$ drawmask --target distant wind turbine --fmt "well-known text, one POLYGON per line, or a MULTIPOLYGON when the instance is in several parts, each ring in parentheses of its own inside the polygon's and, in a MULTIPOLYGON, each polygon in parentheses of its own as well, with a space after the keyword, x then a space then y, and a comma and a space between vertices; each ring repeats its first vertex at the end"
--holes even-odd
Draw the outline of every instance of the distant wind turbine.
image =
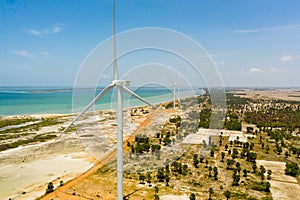
POLYGON ((119 80, 118 65, 117 59, 116 42, 116 27, 115 23, 116 11, 116 0, 114 0, 113 11, 113 68, 113 75, 114 79, 111 84, 104 88, 86 107, 81 113, 77 115, 74 119, 62 132, 57 138, 58 140, 62 136, 69 127, 73 124, 87 111, 100 99, 109 91, 116 87, 118 92, 117 99, 117 186, 118 192, 117 190, 117 195, 118 200, 123 200, 123 97, 122 93, 125 92, 133 96, 143 102, 151 106, 151 104, 142 98, 126 87, 129 86, 130 82, 126 80, 119 80))
POLYGON ((180 102, 179 91, 179 85, 180 87, 179 83, 175 82, 170 78, 171 81, 173 86, 173 108, 175 111, 176 107, 176 98, 178 102, 178 106, 180 102), (176 92, 176 85, 177 87, 177 95, 176 92))

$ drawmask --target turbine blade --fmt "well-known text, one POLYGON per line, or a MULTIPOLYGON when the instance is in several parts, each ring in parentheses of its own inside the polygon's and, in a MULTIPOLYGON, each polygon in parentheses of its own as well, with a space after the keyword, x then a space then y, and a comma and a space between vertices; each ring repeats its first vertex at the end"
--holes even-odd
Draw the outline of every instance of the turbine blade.
POLYGON ((76 116, 73 120, 61 133, 56 139, 57 140, 63 135, 68 128, 72 125, 87 111, 102 97, 110 90, 114 87, 114 85, 110 85, 108 86, 101 91, 85 108, 81 113, 76 116))
POLYGON ((130 95, 131 95, 143 102, 149 105, 150 106, 152 106, 152 104, 148 102, 141 97, 139 96, 129 89, 127 87, 123 86, 122 89, 127 93, 130 95))
POLYGON ((114 80, 118 80, 118 64, 117 55, 116 38, 116 0, 114 0, 113 11, 113 72, 114 80))

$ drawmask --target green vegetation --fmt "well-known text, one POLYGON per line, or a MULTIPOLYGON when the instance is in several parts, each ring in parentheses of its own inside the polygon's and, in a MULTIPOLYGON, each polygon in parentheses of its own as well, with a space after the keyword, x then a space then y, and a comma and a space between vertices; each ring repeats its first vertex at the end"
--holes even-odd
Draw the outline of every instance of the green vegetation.
POLYGON ((0 151, 3 151, 9 149, 14 148, 25 145, 32 143, 40 142, 44 142, 44 141, 52 139, 57 137, 56 135, 50 134, 40 134, 42 135, 37 135, 32 138, 28 139, 20 140, 10 143, 6 144, 1 144, 0 147, 0 151))
POLYGON ((56 117, 53 117, 49 118, 44 118, 39 122, 38 123, 29 125, 25 127, 14 128, 2 131, 0 131, 0 136, 1 134, 12 133, 21 133, 31 131, 36 131, 40 130, 40 128, 48 126, 51 126, 63 123, 64 122, 58 119, 60 118, 56 117))
MULTIPOLYGON (((241 130, 242 123, 255 123, 246 129, 248 134, 255 136, 254 138, 249 138, 247 143, 238 137, 233 141, 229 141, 229 137, 222 133, 214 138, 210 137, 208 142, 187 146, 181 145, 180 142, 188 135, 196 132, 199 127, 210 128, 210 116, 212 115, 210 98, 206 95, 185 101, 199 101, 199 110, 191 109, 186 115, 192 120, 187 120, 182 116, 173 116, 162 126, 150 134, 143 132, 135 136, 134 140, 127 142, 128 155, 123 155, 130 170, 124 172, 124 182, 132 187, 136 184, 142 184, 146 195, 143 199, 160 199, 160 195, 171 194, 181 195, 180 188, 187 190, 190 199, 195 199, 201 197, 207 199, 263 199, 267 200, 272 198, 270 181, 273 175, 279 172, 273 172, 265 166, 259 164, 258 160, 262 160, 286 162, 285 174, 296 177, 300 175, 299 167, 300 145, 299 138, 300 118, 300 108, 299 103, 282 101, 266 100, 257 100, 240 98, 228 93, 227 113, 224 122, 224 129, 241 130), (172 155, 172 158, 166 158, 166 155, 172 155)), ((109 175, 116 170, 104 169, 96 171, 96 176, 103 175, 109 175)), ((173 109, 173 104, 171 103, 165 107, 173 109)))
POLYGON ((28 122, 36 121, 38 119, 32 118, 8 118, 10 119, 6 118, 7 119, 0 118, 0 128, 7 126, 17 125, 28 122))
POLYGON ((52 182, 51 182, 49 183, 48 184, 48 185, 46 189, 46 194, 50 193, 54 191, 54 186, 52 182))
POLYGON ((286 163, 285 174, 288 175, 296 177, 299 176, 300 171, 299 168, 298 164, 293 162, 289 162, 291 163, 286 163))
MULTIPOLYGON (((44 118, 40 121, 34 124, 31 124, 27 126, 15 128, 8 129, 6 130, 0 131, 0 141, 5 141, 1 143, 0 144, 0 151, 3 151, 8 149, 15 148, 20 146, 38 142, 42 142, 55 138, 56 136, 53 132, 45 134, 37 134, 39 130, 43 127, 51 126, 63 123, 63 120, 59 119, 59 117, 50 117, 48 118, 44 118), (5 142, 8 141, 10 142, 5 142)), ((23 123, 32 121, 36 121, 36 119, 32 118, 23 118, 19 119, 13 118, 11 119, 7 119, 0 121, 1 124, 12 125, 22 124, 23 123)))

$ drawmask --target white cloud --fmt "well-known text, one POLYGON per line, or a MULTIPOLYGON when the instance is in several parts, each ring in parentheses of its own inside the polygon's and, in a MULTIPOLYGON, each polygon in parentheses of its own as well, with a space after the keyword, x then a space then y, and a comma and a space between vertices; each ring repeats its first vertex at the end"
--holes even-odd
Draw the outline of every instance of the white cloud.
POLYGON ((250 30, 236 30, 233 32, 240 33, 254 33, 261 32, 261 30, 257 29, 252 29, 254 30, 248 29, 250 30))
POLYGON ((234 30, 234 32, 239 33, 252 33, 265 32, 269 31, 286 30, 298 29, 300 28, 300 24, 296 24, 292 25, 286 25, 270 27, 265 27, 257 29, 244 29, 234 30))
POLYGON ((34 56, 27 51, 28 50, 22 49, 20 50, 15 50, 11 52, 13 53, 20 56, 24 57, 31 58, 34 56))
POLYGON ((42 54, 42 55, 46 57, 50 56, 50 54, 48 52, 44 51, 40 53, 42 54))
POLYGON ((254 67, 250 69, 249 72, 254 73, 259 72, 263 72, 263 70, 256 67, 254 67))
POLYGON ((37 36, 41 36, 41 35, 40 31, 34 30, 33 29, 31 30, 25 31, 32 35, 37 36))
POLYGON ((62 31, 62 28, 63 24, 59 23, 60 24, 56 24, 54 27, 43 29, 44 30, 29 29, 25 31, 25 32, 35 36, 41 37, 42 35, 55 34, 56 34, 62 31))
POLYGON ((285 72, 288 70, 286 68, 278 67, 275 67, 271 68, 271 71, 274 72, 285 72))
POLYGON ((281 57, 280 60, 284 62, 287 62, 293 60, 293 57, 290 55, 285 55, 281 57))
POLYGON ((55 26, 52 30, 53 33, 59 33, 61 31, 61 27, 59 26, 55 26))

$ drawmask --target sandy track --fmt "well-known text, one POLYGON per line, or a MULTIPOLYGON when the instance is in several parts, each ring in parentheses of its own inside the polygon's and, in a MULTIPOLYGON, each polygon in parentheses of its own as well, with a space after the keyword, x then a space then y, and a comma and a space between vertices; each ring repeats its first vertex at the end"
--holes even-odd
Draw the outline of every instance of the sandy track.
POLYGON ((268 161, 262 160, 257 160, 258 166, 263 165, 267 170, 270 169, 272 170, 272 178, 269 182, 271 183, 271 190, 272 196, 274 200, 282 200, 299 199, 300 193, 300 186, 298 183, 296 178, 289 176, 285 175, 284 172, 285 166, 285 162, 268 161))
MULTIPOLYGON (((71 195, 65 192, 66 191, 75 185, 81 182, 92 174, 97 170, 102 167, 109 161, 115 158, 117 150, 117 146, 114 146, 114 148, 104 156, 102 160, 97 162, 94 167, 90 168, 89 170, 77 177, 77 178, 70 181, 64 185, 60 187, 53 192, 42 197, 41 199, 44 200, 60 199, 71 200, 75 199, 78 200, 79 197, 71 195)), ((138 133, 151 122, 151 120, 152 116, 156 114, 161 108, 161 106, 154 111, 149 115, 147 117, 134 132, 134 133, 127 138, 127 140, 125 140, 123 144, 123 148, 126 149, 126 147, 127 141, 131 141, 133 140, 135 135, 138 133)), ((80 200, 81 199, 85 199, 87 198, 80 197, 80 200)))

